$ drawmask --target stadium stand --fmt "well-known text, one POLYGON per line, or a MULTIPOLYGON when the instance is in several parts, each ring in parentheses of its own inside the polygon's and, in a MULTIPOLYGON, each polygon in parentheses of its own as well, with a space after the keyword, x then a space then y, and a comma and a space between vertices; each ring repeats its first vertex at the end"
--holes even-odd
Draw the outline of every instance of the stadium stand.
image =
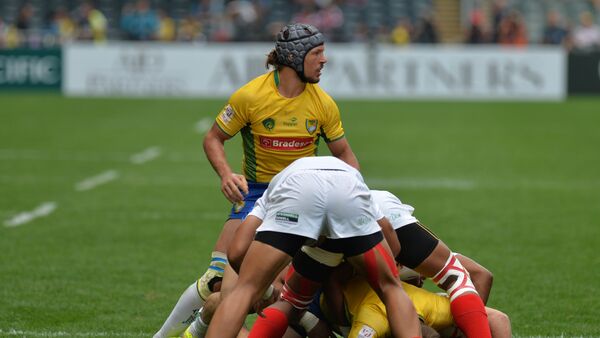
POLYGON ((568 31, 574 31, 583 12, 589 12, 595 22, 599 23, 600 0, 467 0, 455 1, 433 0, 241 0, 96 0, 92 1, 74 0, 2 0, 0 4, 0 48, 27 47, 50 47, 72 39, 103 40, 133 39, 137 40, 224 41, 269 41, 282 24, 292 21, 302 21, 314 24, 325 32, 330 41, 339 42, 371 41, 386 42, 397 41, 390 35, 400 24, 408 31, 411 42, 472 42, 472 26, 476 26, 480 33, 477 42, 499 42, 501 26, 515 25, 525 35, 521 40, 526 43, 542 43, 549 11, 560 13, 561 24, 568 31), (429 37, 422 37, 424 27, 440 33, 434 41, 429 37), (139 34, 135 29, 148 29, 151 34, 139 34), (139 13, 144 5, 149 9, 143 15, 139 13))

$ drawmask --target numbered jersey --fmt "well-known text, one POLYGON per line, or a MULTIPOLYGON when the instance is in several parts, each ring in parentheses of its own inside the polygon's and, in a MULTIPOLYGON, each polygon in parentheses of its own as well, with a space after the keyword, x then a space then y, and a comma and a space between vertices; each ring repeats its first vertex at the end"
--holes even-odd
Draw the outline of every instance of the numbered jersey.
POLYGON ((299 96, 292 98, 283 97, 278 90, 279 79, 277 70, 258 77, 248 83, 234 93, 216 119, 216 123, 222 131, 231 136, 241 132, 243 143, 243 154, 242 169, 247 181, 267 183, 271 178, 296 159, 317 154, 319 140, 321 136, 326 142, 336 141, 344 136, 338 108, 333 99, 316 84, 307 83, 305 89, 299 96))

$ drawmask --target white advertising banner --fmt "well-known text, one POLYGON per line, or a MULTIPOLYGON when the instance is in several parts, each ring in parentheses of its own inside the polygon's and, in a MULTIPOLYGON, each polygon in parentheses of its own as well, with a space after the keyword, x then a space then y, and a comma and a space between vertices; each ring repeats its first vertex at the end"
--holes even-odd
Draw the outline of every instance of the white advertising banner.
MULTIPOLYGON (((376 47, 358 44, 328 44, 326 52, 328 59, 320 85, 335 98, 430 99, 447 99, 476 100, 488 99, 535 100, 562 100, 566 95, 566 55, 562 49, 546 47, 526 48, 447 46, 443 45, 430 47, 412 46, 403 48, 381 45, 376 47)), ((216 44, 196 45, 184 44, 132 43, 112 44, 101 46, 77 43, 68 45, 63 50, 64 69, 63 90, 66 95, 89 96, 165 96, 226 97, 249 80, 265 71, 264 64, 268 52, 273 48, 273 44, 216 44)))

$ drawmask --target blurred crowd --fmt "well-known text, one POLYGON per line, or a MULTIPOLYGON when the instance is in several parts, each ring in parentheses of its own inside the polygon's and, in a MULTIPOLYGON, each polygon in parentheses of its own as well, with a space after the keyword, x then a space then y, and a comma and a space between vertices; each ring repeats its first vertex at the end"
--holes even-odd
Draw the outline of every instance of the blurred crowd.
POLYGON ((178 1, 180 7, 175 9, 172 1, 150 0, 113 0, 120 7, 109 15, 99 8, 96 1, 55 1, 73 6, 39 7, 28 1, 12 0, 20 5, 14 16, 0 15, 0 48, 38 48, 58 46, 71 40, 86 40, 102 43, 108 40, 215 42, 244 41, 272 41, 276 32, 287 22, 300 22, 313 24, 323 32, 330 42, 360 42, 371 41, 401 45, 412 43, 432 43, 445 42, 475 44, 498 44, 509 45, 546 44, 561 45, 569 49, 600 49, 600 0, 589 0, 590 7, 580 12, 577 19, 565 17, 559 10, 549 7, 545 13, 546 21, 539 39, 532 39, 528 31, 528 23, 519 7, 507 0, 473 1, 475 5, 462 15, 463 30, 458 38, 442 39, 439 30, 440 18, 431 1, 402 0, 408 10, 397 16, 372 16, 372 10, 386 11, 385 7, 373 6, 379 2, 371 0, 192 0, 178 1), (43 20, 34 20, 37 14, 43 20))
POLYGON ((585 6, 575 15, 571 16, 565 15, 557 8, 550 6, 541 14, 545 16, 545 20, 539 35, 537 39, 532 39, 528 31, 528 22, 525 15, 516 8, 509 5, 506 0, 497 0, 492 3, 490 14, 486 16, 482 6, 477 6, 469 13, 468 22, 468 27, 465 34, 465 43, 472 44, 492 43, 506 45, 523 46, 529 44, 561 45, 570 50, 600 50, 600 27, 598 23, 600 19, 600 1, 594 0, 580 3, 585 6))

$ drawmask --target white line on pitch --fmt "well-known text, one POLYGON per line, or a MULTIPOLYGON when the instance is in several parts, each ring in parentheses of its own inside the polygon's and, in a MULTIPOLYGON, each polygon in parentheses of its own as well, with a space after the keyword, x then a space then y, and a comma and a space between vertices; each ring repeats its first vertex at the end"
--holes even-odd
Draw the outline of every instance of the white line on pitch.
POLYGON ((214 122, 212 118, 203 118, 196 123, 194 128, 197 133, 202 134, 206 132, 212 127, 213 123, 214 122))
POLYGON ((476 188, 475 182, 469 180, 448 178, 386 178, 366 177, 365 181, 369 186, 386 188, 387 189, 394 188, 417 189, 432 189, 455 190, 472 190, 476 188))
POLYGON ((23 212, 18 214, 14 216, 10 219, 4 222, 5 227, 16 227, 24 224, 34 220, 34 219, 47 216, 55 210, 57 206, 57 202, 44 202, 35 209, 31 211, 27 212, 23 212))
POLYGON ((81 181, 75 185, 75 190, 80 191, 85 191, 90 190, 100 185, 105 184, 109 182, 118 178, 120 174, 114 170, 109 170, 102 173, 92 177, 85 179, 81 181))
POLYGON ((24 337, 28 336, 47 337, 146 337, 150 334, 139 332, 140 333, 126 332, 77 332, 55 331, 43 331, 21 330, 12 329, 4 330, 0 329, 0 335, 13 336, 19 336, 24 337))
POLYGON ((155 147, 150 147, 146 149, 141 152, 134 154, 130 157, 130 162, 134 164, 142 164, 148 162, 157 158, 161 155, 161 151, 160 147, 154 146, 155 147))

